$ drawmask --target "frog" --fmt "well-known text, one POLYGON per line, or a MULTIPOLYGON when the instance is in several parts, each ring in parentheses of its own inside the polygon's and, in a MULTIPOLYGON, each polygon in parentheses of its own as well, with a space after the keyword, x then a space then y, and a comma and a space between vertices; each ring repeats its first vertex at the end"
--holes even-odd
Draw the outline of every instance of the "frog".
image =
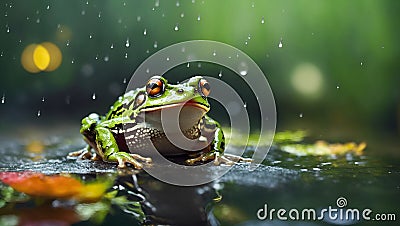
POLYGON ((166 78, 160 75, 156 75, 151 77, 144 86, 127 92, 118 98, 106 115, 102 116, 96 113, 92 113, 82 119, 80 131, 87 145, 84 149, 69 153, 68 156, 82 159, 101 160, 105 162, 117 163, 119 168, 125 168, 130 165, 137 169, 142 169, 145 165, 152 166, 152 156, 145 156, 150 141, 162 156, 183 156, 185 160, 183 164, 190 165, 207 163, 213 160, 215 165, 225 164, 231 165, 239 161, 250 162, 251 159, 225 153, 225 138, 221 126, 218 122, 207 115, 210 110, 210 105, 207 98, 211 91, 211 87, 207 80, 200 76, 192 76, 185 82, 174 84, 169 84, 166 78), (166 135, 161 122, 161 111, 167 111, 171 109, 180 110, 179 117, 179 128, 184 136, 200 146, 200 150, 185 150, 174 145, 166 135))

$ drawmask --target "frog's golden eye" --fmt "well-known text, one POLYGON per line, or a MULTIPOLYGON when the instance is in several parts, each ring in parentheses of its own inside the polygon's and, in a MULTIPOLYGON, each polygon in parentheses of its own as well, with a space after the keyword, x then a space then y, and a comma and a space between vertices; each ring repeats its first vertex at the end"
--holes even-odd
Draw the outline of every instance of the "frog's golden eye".
POLYGON ((161 95, 164 91, 164 84, 162 80, 158 77, 152 77, 148 82, 146 86, 146 93, 151 97, 156 97, 161 95))
POLYGON ((210 88, 211 88, 209 83, 206 81, 208 80, 202 79, 199 82, 199 89, 202 95, 206 97, 210 94, 210 88))

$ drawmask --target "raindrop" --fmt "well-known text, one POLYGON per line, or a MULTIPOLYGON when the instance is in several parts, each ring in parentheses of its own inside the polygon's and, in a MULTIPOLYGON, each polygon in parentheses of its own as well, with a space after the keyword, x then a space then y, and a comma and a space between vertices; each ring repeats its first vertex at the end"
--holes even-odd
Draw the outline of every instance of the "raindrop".
POLYGON ((156 0, 155 3, 155 7, 159 7, 159 0, 156 0))
POLYGON ((126 78, 123 79, 123 84, 126 84, 127 80, 126 82, 126 78))
POLYGON ((87 5, 90 3, 87 1, 86 4, 87 5))
POLYGON ((109 60, 109 56, 105 56, 104 59, 105 62, 108 62, 109 60))
POLYGON ((188 62, 186 66, 188 69, 190 67, 190 63, 188 62))
POLYGON ((178 24, 176 24, 176 26, 174 28, 175 31, 178 31, 179 29, 178 24))
POLYGON ((95 59, 98 60, 98 54, 96 54, 95 59))
POLYGON ((48 4, 46 8, 48 11, 50 8, 50 6, 48 4))
POLYGON ((255 7, 255 3, 253 1, 251 7, 254 8, 255 7))
POLYGON ((98 14, 98 18, 101 18, 101 10, 98 14))
POLYGON ((125 45, 127 48, 130 46, 129 38, 127 38, 125 45))
POLYGON ((241 62, 238 69, 239 69, 239 74, 243 76, 247 75, 248 71, 248 67, 246 63, 242 62, 241 62))
POLYGON ((250 40, 251 38, 251 34, 248 34, 248 35, 247 39, 250 40))
POLYGON ((5 94, 3 92, 3 95, 1 99, 1 103, 4 104, 5 102, 5 94))
POLYGON ((96 95, 97 94, 93 93, 92 98, 92 100, 95 100, 96 99, 96 95))
POLYGON ((247 107, 247 103, 245 102, 243 106, 245 109, 247 107))
POLYGON ((141 21, 141 16, 137 16, 137 22, 141 21))
POLYGON ((221 69, 218 75, 221 79, 222 76, 222 71, 221 69))
POLYGON ((154 48, 157 48, 158 46, 158 44, 156 40, 153 45, 154 48))
POLYGON ((198 21, 202 20, 201 19, 200 15, 198 15, 197 20, 198 21))
POLYGON ((339 89, 341 87, 338 85, 337 84, 336 89, 339 89))
POLYGON ((145 29, 144 28, 143 35, 147 35, 147 30, 145 29))
POLYGON ((197 66, 199 67, 197 68, 199 68, 203 67, 202 66, 201 62, 200 64, 199 62, 197 66))
POLYGON ((69 46, 70 45, 70 41, 68 40, 67 39, 66 46, 69 46))
POLYGON ((150 69, 148 67, 146 70, 147 75, 150 71, 150 69))
POLYGON ((10 32, 10 28, 8 26, 6 32, 9 33, 10 32))
POLYGON ((127 60, 128 56, 128 53, 125 53, 125 57, 127 60))
POLYGON ((89 38, 89 39, 93 39, 91 38, 93 37, 90 33, 89 38))
POLYGON ((363 66, 363 62, 360 62, 360 66, 363 66))
POLYGON ((85 10, 82 10, 81 13, 82 17, 83 16, 86 14, 85 10))
POLYGON ((282 48, 283 47, 282 40, 283 39, 281 39, 278 45, 278 48, 282 48))
POLYGON ((216 56, 216 52, 215 49, 212 55, 215 56, 216 56))
POLYGON ((45 97, 43 96, 41 100, 43 102, 45 102, 45 97))
POLYGON ((37 117, 40 117, 41 116, 41 112, 42 111, 38 110, 37 115, 37 117))
POLYGON ((262 17, 261 22, 263 25, 265 22, 265 21, 264 17, 262 17))
POLYGON ((300 113, 299 116, 301 118, 303 118, 303 113, 300 113))
POLYGON ((113 49, 114 48, 114 44, 111 44, 110 48, 113 49))
POLYGON ((126 6, 126 2, 125 3, 124 1, 123 6, 126 6))
POLYGON ((6 11, 4 16, 7 17, 8 15, 8 13, 6 11))
POLYGON ((36 21, 36 23, 40 23, 40 19, 39 17, 36 21))
POLYGON ((245 41, 245 45, 249 44, 248 43, 248 41, 245 41))
POLYGON ((0 57, 2 57, 4 53, 3 54, 3 50, 0 54, 0 57))
POLYGON ((74 57, 71 61, 71 64, 74 64, 74 57))
POLYGON ((193 5, 195 2, 195 0, 192 0, 193 5))
POLYGON ((179 1, 176 2, 176 7, 179 7, 180 5, 179 1))
POLYGON ((184 13, 181 13, 180 16, 182 19, 184 17, 184 13))
POLYGON ((168 61, 171 59, 168 57, 165 59, 168 61))
POLYGON ((149 49, 147 49, 146 52, 147 54, 150 53, 149 49))

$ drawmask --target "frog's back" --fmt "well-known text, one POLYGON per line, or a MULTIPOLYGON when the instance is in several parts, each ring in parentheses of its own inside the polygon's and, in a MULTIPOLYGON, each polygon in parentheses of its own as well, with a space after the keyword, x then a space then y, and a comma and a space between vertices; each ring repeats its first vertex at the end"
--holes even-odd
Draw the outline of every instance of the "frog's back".
POLYGON ((115 103, 111 106, 109 111, 106 115, 105 119, 107 120, 119 117, 123 116, 122 115, 134 101, 136 96, 139 91, 139 89, 135 89, 127 92, 123 95, 120 96, 115 103))

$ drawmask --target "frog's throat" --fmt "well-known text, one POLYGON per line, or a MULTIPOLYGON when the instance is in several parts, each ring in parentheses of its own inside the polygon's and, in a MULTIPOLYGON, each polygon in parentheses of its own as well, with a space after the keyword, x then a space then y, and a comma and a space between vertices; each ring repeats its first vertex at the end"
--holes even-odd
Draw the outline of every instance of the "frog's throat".
POLYGON ((190 106, 194 107, 199 108, 204 111, 207 112, 211 109, 210 108, 208 105, 191 100, 190 101, 177 103, 170 104, 166 105, 154 106, 142 109, 141 111, 146 112, 150 112, 159 110, 164 109, 177 107, 190 106))

